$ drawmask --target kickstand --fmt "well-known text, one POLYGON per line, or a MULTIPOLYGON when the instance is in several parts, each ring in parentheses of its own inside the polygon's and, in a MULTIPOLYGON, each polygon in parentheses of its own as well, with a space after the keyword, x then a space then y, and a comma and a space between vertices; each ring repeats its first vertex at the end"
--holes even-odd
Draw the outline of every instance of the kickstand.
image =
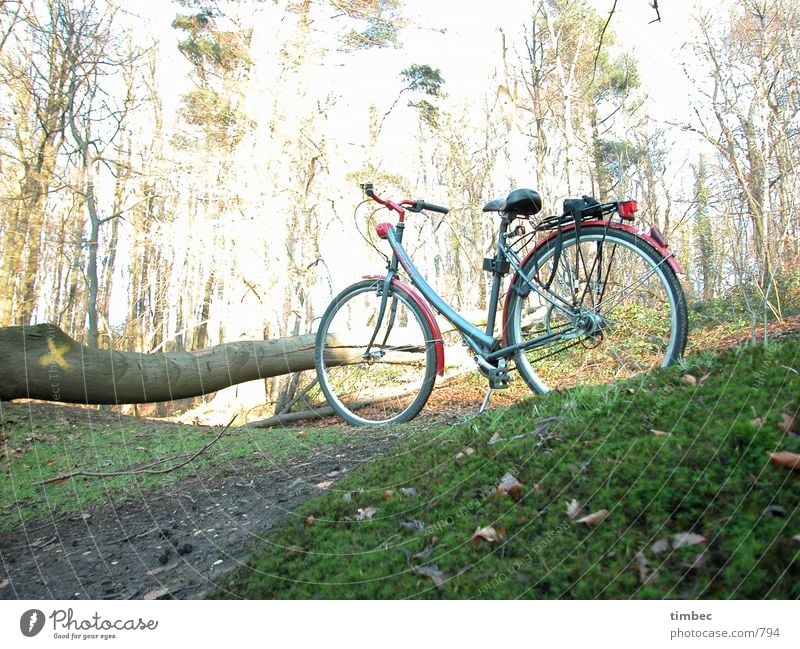
POLYGON ((491 386, 487 392, 484 398, 481 406, 478 413, 483 413, 487 408, 490 398, 494 390, 491 386))

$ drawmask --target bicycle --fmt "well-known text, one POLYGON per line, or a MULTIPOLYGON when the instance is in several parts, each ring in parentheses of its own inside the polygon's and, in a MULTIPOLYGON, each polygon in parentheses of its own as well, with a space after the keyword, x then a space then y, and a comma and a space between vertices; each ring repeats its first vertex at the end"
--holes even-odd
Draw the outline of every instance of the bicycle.
POLYGON ((533 220, 543 207, 540 195, 532 189, 516 189, 504 199, 487 202, 482 211, 500 216, 495 256, 484 259, 483 269, 493 275, 483 330, 450 307, 429 285, 402 245, 406 213, 433 212, 447 214, 449 209, 419 200, 390 201, 377 196, 371 182, 361 186, 368 198, 398 215, 395 225, 383 221, 376 226, 377 235, 389 244, 392 254, 385 274, 367 276, 337 294, 322 316, 316 337, 315 362, 318 381, 331 408, 352 426, 403 423, 418 415, 430 396, 437 375, 445 375, 444 341, 434 311, 452 324, 490 385, 480 411, 485 409, 493 390, 507 387, 513 365, 533 392, 543 394, 567 374, 594 370, 602 380, 624 379, 656 366, 668 366, 682 356, 688 335, 686 302, 678 277, 683 271, 657 228, 639 231, 630 224, 638 208, 635 200, 600 203, 589 197, 564 200, 564 214, 533 220), (498 337, 495 331, 502 280, 510 274, 498 337), (412 285, 399 278, 401 268, 412 285))

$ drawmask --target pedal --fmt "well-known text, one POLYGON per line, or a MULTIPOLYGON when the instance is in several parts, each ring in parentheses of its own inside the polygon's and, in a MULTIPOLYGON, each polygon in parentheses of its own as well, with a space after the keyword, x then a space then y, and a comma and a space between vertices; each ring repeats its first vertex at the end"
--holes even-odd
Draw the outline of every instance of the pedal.
POLYGON ((476 355, 475 360, 481 372, 488 380, 490 391, 496 389, 508 389, 510 378, 508 371, 506 359, 499 359, 496 366, 492 364, 480 357, 476 355))

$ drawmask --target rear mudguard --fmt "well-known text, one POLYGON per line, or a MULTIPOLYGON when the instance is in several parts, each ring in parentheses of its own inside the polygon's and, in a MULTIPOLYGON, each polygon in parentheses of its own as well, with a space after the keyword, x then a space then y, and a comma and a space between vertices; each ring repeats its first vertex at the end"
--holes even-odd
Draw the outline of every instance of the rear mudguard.
MULTIPOLYGON (((421 310, 426 321, 433 333, 436 358, 436 371, 439 376, 443 376, 445 367, 444 346, 441 331, 432 311, 429 306, 416 291, 416 290, 394 277, 391 283, 395 289, 406 294, 421 310)), ((366 279, 385 280, 386 276, 376 275, 363 276, 366 279)))
MULTIPOLYGON (((625 230, 641 239, 653 247, 659 254, 663 256, 676 274, 683 275, 684 271, 673 254, 666 245, 662 245, 650 232, 645 232, 623 223, 609 223, 603 220, 589 220, 581 223, 581 227, 596 226, 602 226, 611 229, 625 230)), ((509 304, 513 289, 518 279, 518 273, 514 272, 505 297, 503 312, 503 344, 508 346, 507 335, 507 323, 506 319, 509 312, 509 304)), ((539 242, 526 256, 521 263, 521 267, 525 266, 529 259, 538 252, 540 248, 557 236, 555 231, 539 242)), ((574 223, 562 226, 562 232, 569 232, 575 228, 574 223)))

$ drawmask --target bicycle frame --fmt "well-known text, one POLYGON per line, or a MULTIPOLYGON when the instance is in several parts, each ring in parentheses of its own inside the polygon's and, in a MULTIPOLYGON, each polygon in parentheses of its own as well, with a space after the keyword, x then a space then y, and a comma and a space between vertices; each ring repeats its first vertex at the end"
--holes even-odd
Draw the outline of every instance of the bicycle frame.
MULTIPOLYGON (((502 339, 498 339, 493 335, 503 273, 499 269, 502 261, 508 261, 518 274, 522 274, 519 258, 506 246, 506 235, 510 219, 503 216, 498 237, 497 251, 494 261, 493 280, 488 308, 486 329, 482 330, 467 320, 447 304, 444 300, 428 283, 416 267, 402 244, 402 236, 405 224, 402 217, 395 227, 388 223, 381 223, 375 228, 380 238, 387 240, 393 252, 387 275, 389 282, 397 273, 400 266, 404 269, 412 283, 432 307, 457 329, 471 349, 482 359, 489 362, 512 357, 517 352, 550 343, 555 340, 569 338, 569 334, 560 333, 550 334, 514 345, 503 345, 502 339)), ((575 314, 573 310, 560 304, 549 294, 537 286, 535 282, 524 279, 543 299, 572 318, 575 314)))

